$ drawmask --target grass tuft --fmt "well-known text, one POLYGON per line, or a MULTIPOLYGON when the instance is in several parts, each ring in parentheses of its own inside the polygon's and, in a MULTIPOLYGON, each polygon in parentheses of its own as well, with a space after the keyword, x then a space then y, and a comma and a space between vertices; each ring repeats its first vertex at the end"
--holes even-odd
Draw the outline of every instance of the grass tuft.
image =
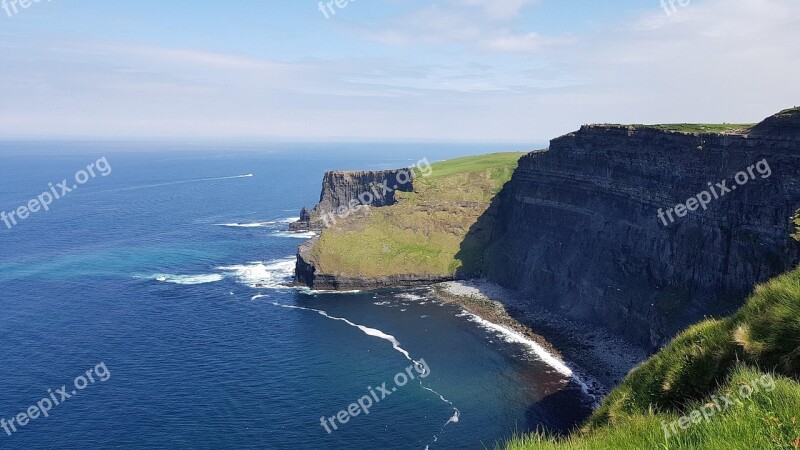
POLYGON ((691 327, 679 335, 667 346, 629 374, 625 381, 610 394, 581 430, 568 438, 550 437, 540 434, 530 437, 520 437, 508 443, 508 449, 615 449, 658 448, 662 449, 777 448, 800 449, 800 428, 796 422, 800 412, 800 317, 800 268, 757 287, 745 305, 735 314, 725 319, 704 321, 691 327), (697 424, 668 440, 664 436, 661 422, 672 423, 680 416, 706 405, 714 398, 735 390, 766 374, 774 374, 779 380, 775 391, 757 396, 740 408, 732 408, 707 423, 697 424))

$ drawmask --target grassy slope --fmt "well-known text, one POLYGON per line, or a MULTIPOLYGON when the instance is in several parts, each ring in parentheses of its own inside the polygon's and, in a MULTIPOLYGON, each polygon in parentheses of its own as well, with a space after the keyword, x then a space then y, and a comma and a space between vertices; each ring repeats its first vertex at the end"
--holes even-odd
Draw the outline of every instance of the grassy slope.
POLYGON ((401 274, 436 275, 448 275, 465 266, 475 267, 479 263, 482 246, 488 236, 479 232, 472 235, 476 239, 469 239, 465 250, 462 246, 470 229, 488 208, 492 199, 510 179, 519 159, 525 153, 498 153, 487 155, 462 158, 433 164, 429 177, 416 176, 414 193, 398 193, 399 204, 383 208, 371 208, 369 215, 357 213, 324 231, 312 255, 318 268, 324 273, 358 277, 371 277, 401 274))
POLYGON ((720 320, 708 320, 689 328, 661 351, 631 373, 621 385, 613 391, 580 432, 564 441, 543 436, 528 436, 509 443, 509 449, 679 449, 702 448, 707 449, 800 448, 800 378, 800 268, 758 287, 745 306, 733 316, 720 320), (706 423, 696 425, 666 441, 661 425, 662 421, 668 423, 708 402, 712 395, 719 396, 767 373, 777 373, 778 387, 774 392, 756 395, 741 407, 733 407, 706 423))
POLYGON ((685 124, 671 124, 649 125, 644 125, 644 127, 653 128, 664 131, 673 131, 694 134, 710 134, 741 133, 745 133, 757 124, 685 124))

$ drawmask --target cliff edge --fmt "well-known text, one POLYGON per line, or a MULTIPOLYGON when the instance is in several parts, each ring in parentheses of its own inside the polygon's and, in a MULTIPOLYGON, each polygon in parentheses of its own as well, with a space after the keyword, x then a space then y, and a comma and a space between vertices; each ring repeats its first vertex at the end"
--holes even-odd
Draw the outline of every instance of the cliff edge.
POLYGON ((754 285, 793 268, 800 258, 798 246, 790 242, 790 218, 800 205, 800 109, 784 111, 747 130, 736 133, 689 133, 648 126, 592 125, 553 140, 548 152, 527 155, 498 198, 498 213, 487 257, 488 277, 506 287, 529 293, 539 304, 575 319, 600 324, 643 345, 657 348, 682 329, 708 315, 725 315, 739 307, 754 285))

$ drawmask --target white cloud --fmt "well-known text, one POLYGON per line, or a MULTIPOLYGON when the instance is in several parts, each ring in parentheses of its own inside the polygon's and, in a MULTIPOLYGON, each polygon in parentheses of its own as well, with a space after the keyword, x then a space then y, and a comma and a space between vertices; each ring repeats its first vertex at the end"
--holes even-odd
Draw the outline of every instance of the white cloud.
POLYGON ((456 0, 461 5, 481 8, 488 17, 494 19, 510 19, 518 16, 522 8, 529 5, 537 3, 540 0, 456 0))
POLYGON ((506 35, 493 37, 487 40, 483 43, 483 47, 491 51, 504 52, 510 52, 529 53, 537 51, 545 41, 540 35, 534 32, 515 35, 510 34, 506 35))
POLYGON ((529 30, 519 12, 536 2, 508 1, 499 6, 476 0, 446 0, 458 8, 431 6, 347 36, 351 45, 365 38, 380 57, 338 49, 336 41, 326 42, 333 50, 329 59, 278 60, 243 55, 125 43, 76 41, 53 35, 4 36, 0 45, 0 64, 6 69, 0 88, 0 136, 88 135, 109 137, 156 136, 280 137, 306 139, 361 137, 372 138, 541 141, 575 129, 583 123, 600 122, 756 121, 781 109, 799 104, 800 42, 800 3, 795 0, 709 0, 693 3, 669 17, 655 3, 651 13, 565 37, 529 30))

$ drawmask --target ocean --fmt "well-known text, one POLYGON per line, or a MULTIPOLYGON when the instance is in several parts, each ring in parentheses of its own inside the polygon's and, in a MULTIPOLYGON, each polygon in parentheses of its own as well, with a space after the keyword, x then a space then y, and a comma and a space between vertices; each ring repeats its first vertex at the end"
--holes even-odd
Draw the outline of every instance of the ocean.
POLYGON ((87 448, 438 449, 487 449, 515 434, 546 426, 563 432, 587 416, 589 400, 570 377, 542 361, 529 347, 491 329, 453 305, 443 303, 426 287, 368 292, 324 293, 283 286, 291 278, 297 245, 310 236, 284 231, 303 206, 313 206, 318 201, 323 172, 336 169, 383 169, 407 166, 425 157, 432 161, 473 154, 527 149, 512 145, 392 144, 233 144, 8 142, 0 145, 0 208, 11 226, 0 220, 0 384, 0 448, 72 449, 87 448))

